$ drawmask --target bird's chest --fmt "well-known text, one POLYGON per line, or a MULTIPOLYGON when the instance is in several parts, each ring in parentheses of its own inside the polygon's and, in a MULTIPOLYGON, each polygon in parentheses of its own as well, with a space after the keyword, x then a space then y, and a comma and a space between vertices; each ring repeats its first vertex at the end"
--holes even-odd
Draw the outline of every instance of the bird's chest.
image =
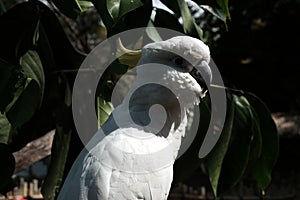
POLYGON ((167 139, 163 137, 154 135, 155 134, 145 132, 145 131, 133 128, 124 128, 122 129, 118 129, 107 136, 90 152, 94 156, 96 156, 98 161, 104 165, 114 170, 132 173, 143 173, 151 171, 158 171, 163 168, 169 166, 173 165, 174 161, 174 150, 167 139))

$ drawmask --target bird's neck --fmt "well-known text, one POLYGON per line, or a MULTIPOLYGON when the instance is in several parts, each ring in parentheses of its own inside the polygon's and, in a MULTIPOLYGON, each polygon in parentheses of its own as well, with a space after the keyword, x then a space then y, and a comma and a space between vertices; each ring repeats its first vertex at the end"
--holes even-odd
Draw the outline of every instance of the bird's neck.
POLYGON ((129 110, 132 117, 135 123, 141 126, 145 126, 151 123, 153 130, 159 127, 159 134, 167 137, 167 135, 173 127, 175 130, 181 124, 182 120, 185 116, 185 112, 184 108, 181 108, 177 98, 173 93, 162 87, 158 85, 150 86, 148 87, 146 86, 133 94, 129 100, 129 110), (158 109, 157 105, 161 105, 158 109))

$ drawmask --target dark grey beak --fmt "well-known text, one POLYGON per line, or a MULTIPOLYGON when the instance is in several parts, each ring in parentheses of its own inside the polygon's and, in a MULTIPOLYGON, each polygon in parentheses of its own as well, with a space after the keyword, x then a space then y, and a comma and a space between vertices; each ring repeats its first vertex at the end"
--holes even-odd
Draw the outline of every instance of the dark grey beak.
POLYGON ((200 65, 194 67, 190 73, 193 77, 199 84, 202 87, 206 89, 207 89, 210 84, 211 84, 212 80, 212 72, 207 62, 206 61, 202 61, 200 65))

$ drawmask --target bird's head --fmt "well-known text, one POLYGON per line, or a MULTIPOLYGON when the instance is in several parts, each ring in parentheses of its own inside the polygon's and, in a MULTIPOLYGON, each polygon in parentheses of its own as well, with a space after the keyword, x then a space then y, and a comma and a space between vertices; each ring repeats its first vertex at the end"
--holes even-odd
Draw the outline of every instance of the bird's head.
POLYGON ((206 87, 205 83, 210 84, 212 79, 212 73, 208 64, 210 61, 210 52, 208 46, 198 39, 187 36, 178 36, 164 41, 151 43, 144 46, 142 50, 142 56, 138 64, 138 65, 149 64, 161 64, 169 68, 160 68, 153 70, 151 66, 142 68, 137 67, 137 75, 141 77, 150 76, 157 76, 157 82, 162 81, 176 89, 177 94, 179 98, 187 98, 188 103, 194 104, 199 103, 199 99, 193 99, 191 103, 188 92, 194 92, 197 97, 203 97, 206 91, 206 87))

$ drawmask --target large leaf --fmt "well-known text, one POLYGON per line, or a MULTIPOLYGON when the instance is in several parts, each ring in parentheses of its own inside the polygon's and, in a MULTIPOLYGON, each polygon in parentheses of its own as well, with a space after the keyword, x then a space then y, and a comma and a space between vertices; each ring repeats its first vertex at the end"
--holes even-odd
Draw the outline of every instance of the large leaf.
POLYGON ((130 1, 124 0, 114 0, 107 3, 104 1, 92 1, 99 13, 107 29, 107 37, 109 37, 120 32, 135 28, 142 27, 146 27, 150 18, 152 11, 152 0, 147 0, 143 1, 143 3, 139 0, 130 1))
POLYGON ((103 99, 104 98, 98 97, 97 98, 97 106, 98 122, 98 126, 100 127, 107 119, 111 113, 113 109, 113 106, 111 102, 108 102, 103 99))
POLYGON ((79 7, 82 13, 83 12, 87 10, 87 9, 93 6, 94 5, 90 2, 92 1, 82 0, 76 0, 77 4, 79 7))
POLYGON ((31 118, 38 107, 40 103, 40 89, 38 85, 35 81, 33 81, 28 78, 27 81, 26 86, 24 90, 13 105, 10 108, 7 112, 7 117, 11 123, 14 129, 16 129, 23 125, 26 122, 31 118))
POLYGON ((34 51, 28 51, 25 55, 21 57, 20 62, 20 63, 22 67, 23 74, 27 77, 32 79, 33 80, 37 83, 40 89, 40 94, 42 98, 43 96, 45 84, 45 78, 42 64, 38 54, 34 51))
POLYGON ((185 33, 194 37, 201 39, 203 38, 203 32, 201 28, 196 24, 194 19, 188 7, 186 2, 181 0, 177 0, 177 2, 180 8, 180 11, 183 22, 183 25, 185 33))
POLYGON ((108 10, 115 22, 120 19, 126 14, 142 6, 144 4, 139 0, 130 0, 132 1, 124 0, 108 0, 107 2, 107 6, 108 10))
POLYGON ((18 128, 26 122, 32 117, 36 110, 39 106, 41 102, 44 88, 44 75, 42 66, 39 57, 36 52, 28 51, 21 59, 20 65, 21 64, 24 76, 27 78, 26 84, 24 90, 21 95, 16 97, 17 98, 15 102, 11 106, 7 112, 7 117, 11 123, 14 129, 18 128))
POLYGON ((229 100, 228 103, 230 103, 224 128, 218 141, 216 145, 213 150, 209 153, 205 162, 205 165, 207 169, 209 177, 210 182, 215 196, 217 196, 220 175, 223 167, 222 167, 226 153, 227 153, 228 147, 230 140, 232 132, 234 120, 235 112, 235 102, 233 99, 233 97, 229 96, 229 100))
POLYGON ((227 16, 225 12, 223 10, 216 7, 214 7, 207 5, 201 5, 201 8, 203 8, 215 16, 220 19, 224 22, 226 22, 227 16))
POLYGON ((260 156, 255 165, 252 172, 253 176, 257 181, 258 185, 261 189, 265 189, 269 184, 271 180, 271 173, 274 166, 277 160, 279 151, 279 139, 277 129, 273 119, 272 120, 271 114, 269 110, 262 100, 253 94, 248 93, 247 98, 256 112, 259 120, 260 129, 262 141, 262 147, 260 156))
POLYGON ((222 170, 220 175, 218 193, 220 193, 235 186, 243 177, 247 168, 248 163, 249 159, 251 142, 253 137, 253 133, 251 128, 253 123, 253 116, 251 108, 249 103, 245 97, 241 96, 233 95, 233 100, 235 108, 235 114, 234 118, 230 144, 226 153, 222 167, 222 170))
POLYGON ((147 35, 151 40, 156 42, 161 41, 162 41, 162 39, 159 33, 155 27, 153 21, 151 20, 149 20, 146 30, 147 35))
POLYGON ((228 0, 216 0, 219 5, 223 11, 223 12, 227 14, 226 15, 230 20, 230 17, 231 19, 229 10, 228 5, 228 0))

